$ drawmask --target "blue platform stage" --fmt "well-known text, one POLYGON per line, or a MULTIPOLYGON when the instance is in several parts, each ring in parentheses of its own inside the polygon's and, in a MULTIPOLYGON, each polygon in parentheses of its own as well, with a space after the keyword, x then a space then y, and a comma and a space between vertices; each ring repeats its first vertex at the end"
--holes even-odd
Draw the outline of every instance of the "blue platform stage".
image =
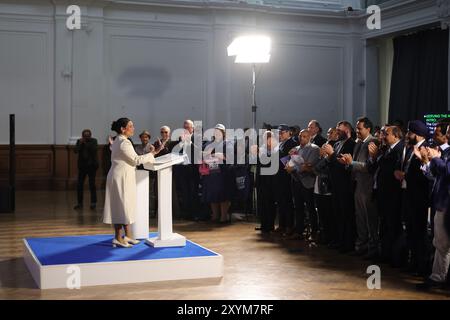
MULTIPOLYGON (((73 236, 42 238, 24 238, 24 259, 34 279, 41 289, 58 288, 67 288, 75 266, 79 268, 80 278, 80 286, 102 285, 188 279, 211 278, 223 277, 223 259, 221 255, 190 241, 186 241, 186 246, 182 247, 154 248, 143 241, 131 248, 113 248, 111 243, 113 235, 89 235, 87 236, 73 236)), ((150 233, 148 237, 156 237, 158 233, 150 233)))

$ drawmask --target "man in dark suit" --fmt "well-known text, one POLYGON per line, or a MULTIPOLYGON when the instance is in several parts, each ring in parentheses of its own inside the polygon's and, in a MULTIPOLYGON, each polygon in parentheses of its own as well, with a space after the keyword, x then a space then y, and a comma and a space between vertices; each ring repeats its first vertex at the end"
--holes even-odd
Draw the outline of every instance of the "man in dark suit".
POLYGON ((350 172, 340 160, 344 154, 353 154, 355 143, 351 137, 353 129, 350 123, 346 121, 342 121, 337 124, 336 128, 339 136, 339 141, 333 147, 329 144, 322 145, 322 153, 326 155, 330 171, 331 182, 333 193, 332 192, 334 206, 336 207, 338 228, 338 244, 340 247, 340 252, 344 253, 349 252, 354 250, 354 246, 356 231, 354 210, 353 186, 350 172))
POLYGON ((400 128, 396 126, 386 126, 383 136, 383 141, 386 146, 384 152, 380 152, 379 147, 374 143, 370 143, 368 147, 369 153, 368 167, 370 172, 374 173, 374 187, 376 194, 377 206, 380 220, 381 258, 383 262, 393 262, 393 246, 398 239, 402 232, 401 209, 401 203, 399 200, 401 196, 401 182, 395 178, 394 172, 398 167, 401 158, 404 145, 402 132, 400 128))
POLYGON ((285 169, 285 164, 289 157, 289 151, 298 145, 293 139, 292 139, 289 126, 284 124, 278 125, 279 135, 279 139, 280 141, 278 150, 279 156, 279 166, 276 178, 278 189, 277 199, 279 215, 279 230, 285 236, 293 231, 293 203, 291 185, 291 178, 289 173, 285 169))
POLYGON ((299 134, 301 130, 300 126, 296 125, 290 127, 291 135, 292 138, 297 145, 299 144, 299 134))
POLYGON ((427 272, 427 252, 426 248, 427 238, 427 230, 428 210, 430 203, 429 198, 430 184, 429 180, 423 173, 421 169, 421 159, 416 156, 413 149, 425 148, 429 146, 426 140, 428 136, 428 129, 425 123, 419 120, 409 121, 407 135, 408 147, 403 151, 400 167, 401 170, 396 170, 394 173, 396 177, 402 184, 402 186, 405 190, 405 217, 408 247, 411 253, 411 257, 409 269, 414 273, 418 273, 424 277, 427 272))
POLYGON ((311 120, 308 125, 308 131, 310 132, 311 138, 311 143, 316 145, 320 147, 321 147, 328 141, 321 135, 322 133, 322 129, 318 121, 316 120, 311 120))
POLYGON ((97 199, 95 181, 96 173, 98 166, 97 148, 98 144, 96 139, 92 137, 91 130, 85 129, 82 133, 82 137, 78 139, 74 150, 78 155, 78 173, 77 196, 77 204, 73 209, 82 209, 83 205, 83 191, 84 181, 87 175, 89 179, 90 199, 90 208, 95 210, 97 199))
MULTIPOLYGON (((433 136, 434 145, 439 147, 441 153, 441 157, 445 162, 450 155, 450 150, 449 141, 446 134, 448 128, 450 124, 450 119, 445 119, 437 123, 433 136)), ((433 200, 437 193, 437 189, 438 185, 436 177, 433 173, 429 172, 429 162, 423 169, 427 177, 431 177, 433 185, 431 195, 432 200, 431 203, 431 215, 430 217, 432 234, 434 237, 434 216, 436 211, 435 204, 436 202, 433 200)), ((416 156, 419 156, 424 150, 423 150, 416 156)), ((425 155, 427 152, 425 151, 425 155)))
POLYGON ((356 127, 356 131, 358 139, 353 155, 348 154, 344 154, 342 160, 352 172, 352 177, 355 183, 355 212, 357 236, 355 247, 355 255, 363 255, 367 253, 368 257, 375 258, 378 252, 378 215, 376 211, 376 205, 373 198, 373 174, 368 171, 368 166, 367 162, 369 155, 368 147, 371 142, 378 144, 378 140, 370 134, 373 127, 372 122, 366 117, 362 117, 357 120, 356 127))
POLYGON ((430 176, 434 177, 434 183, 432 193, 432 206, 435 210, 434 221, 433 245, 435 248, 434 260, 430 277, 423 283, 417 285, 417 289, 430 289, 434 287, 440 287, 445 285, 446 277, 449 282, 448 273, 450 258, 450 228, 445 224, 448 223, 449 207, 450 171, 450 148, 448 144, 448 137, 450 136, 449 123, 442 122, 437 124, 433 140, 440 147, 435 149, 430 148, 418 150, 416 147, 415 152, 416 157, 421 158, 423 164, 422 169, 426 176, 430 176), (449 132, 445 136, 443 132, 449 132))
POLYGON ((189 163, 184 163, 174 166, 173 169, 181 214, 184 219, 191 220, 204 220, 206 213, 199 209, 198 189, 200 177, 198 171, 198 166, 195 162, 195 155, 196 151, 201 150, 201 141, 194 132, 194 122, 188 119, 183 122, 184 133, 176 144, 180 154, 186 154, 189 158, 189 163))

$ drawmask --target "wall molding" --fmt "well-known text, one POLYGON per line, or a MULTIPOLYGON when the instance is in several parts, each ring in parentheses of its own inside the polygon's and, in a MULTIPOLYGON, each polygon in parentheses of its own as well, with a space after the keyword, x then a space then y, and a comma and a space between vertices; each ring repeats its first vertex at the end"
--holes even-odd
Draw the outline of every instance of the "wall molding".
MULTIPOLYGON (((74 146, 66 145, 55 145, 39 144, 27 145, 21 144, 16 146, 16 176, 17 190, 75 190, 77 183, 77 156, 74 152, 74 146)), ((106 145, 99 145, 97 151, 100 166, 97 172, 96 181, 97 188, 105 188, 107 170, 109 169, 107 161, 108 157, 105 151, 106 145)), ((9 145, 0 145, 0 185, 7 185, 8 181, 9 167, 9 145)), ((87 180, 84 185, 87 189, 87 180)))

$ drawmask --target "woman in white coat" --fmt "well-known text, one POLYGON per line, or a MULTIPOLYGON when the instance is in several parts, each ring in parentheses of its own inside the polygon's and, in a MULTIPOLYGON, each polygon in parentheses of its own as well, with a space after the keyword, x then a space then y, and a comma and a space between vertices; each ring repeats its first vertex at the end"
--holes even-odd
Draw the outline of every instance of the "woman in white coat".
POLYGON ((134 223, 135 219, 136 195, 136 185, 135 174, 136 166, 141 164, 154 162, 154 157, 161 149, 163 145, 156 150, 144 155, 137 155, 131 142, 128 138, 134 135, 134 127, 132 121, 127 118, 121 118, 112 123, 111 130, 117 132, 118 134, 111 147, 111 167, 107 175, 103 221, 105 224, 114 224, 115 236, 112 242, 113 246, 129 247, 140 242, 133 238, 130 225, 134 223), (126 236, 122 237, 123 229, 126 236))

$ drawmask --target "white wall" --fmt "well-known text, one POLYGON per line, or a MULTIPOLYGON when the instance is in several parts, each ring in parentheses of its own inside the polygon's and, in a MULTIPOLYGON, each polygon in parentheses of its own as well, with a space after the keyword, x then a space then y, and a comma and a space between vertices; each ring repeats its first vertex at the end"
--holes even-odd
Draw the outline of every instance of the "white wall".
POLYGON ((318 119, 325 128, 344 118, 352 121, 366 112, 364 86, 360 84, 365 78, 365 55, 363 21, 348 18, 342 13, 315 15, 296 12, 292 14, 228 10, 215 8, 167 8, 155 6, 114 4, 99 0, 88 6, 81 6, 83 30, 70 31, 65 28, 67 1, 34 1, 32 5, 25 0, 13 3, 0 0, 0 143, 8 143, 8 113, 16 113, 17 143, 44 144, 64 144, 75 141, 83 128, 91 128, 102 144, 108 135, 111 121, 121 116, 127 116, 134 120, 137 131, 148 129, 156 136, 161 125, 180 127, 184 119, 202 120, 205 128, 219 122, 234 128, 251 126, 251 70, 249 65, 235 65, 232 58, 226 56, 226 47, 237 34, 256 31, 269 34, 273 40, 272 61, 260 69, 257 86, 258 122, 298 124, 305 127, 310 118, 318 119))

